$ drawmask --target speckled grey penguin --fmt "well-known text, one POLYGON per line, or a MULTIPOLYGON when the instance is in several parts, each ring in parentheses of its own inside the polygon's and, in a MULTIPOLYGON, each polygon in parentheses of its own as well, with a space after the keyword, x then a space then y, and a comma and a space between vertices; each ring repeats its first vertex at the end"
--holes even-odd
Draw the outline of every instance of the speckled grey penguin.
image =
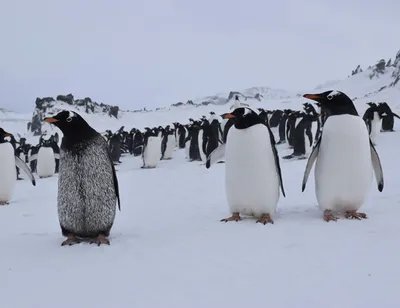
POLYGON ((62 246, 80 243, 82 239, 89 239, 90 243, 101 244, 110 244, 108 237, 115 218, 117 201, 120 210, 120 202, 117 175, 110 156, 107 144, 103 137, 95 130, 77 113, 70 111, 63 111, 53 117, 44 118, 45 122, 53 124, 61 130, 63 135, 60 152, 60 158, 58 194, 58 215, 62 233, 67 239, 62 242, 62 246))

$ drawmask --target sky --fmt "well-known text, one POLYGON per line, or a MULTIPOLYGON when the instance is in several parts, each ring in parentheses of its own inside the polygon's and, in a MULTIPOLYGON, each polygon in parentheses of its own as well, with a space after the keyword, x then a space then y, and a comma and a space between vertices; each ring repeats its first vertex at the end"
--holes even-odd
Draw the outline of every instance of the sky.
POLYGON ((275 1, 253 0, 36 0, 0 0, 0 108, 32 113, 36 97, 54 96, 71 93, 77 98, 90 97, 96 101, 119 106, 124 109, 152 108, 222 92, 260 86, 298 91, 309 90, 326 81, 346 78, 357 65, 368 66, 383 58, 394 57, 400 48, 396 33, 400 26, 400 20, 397 15, 400 8, 400 0, 283 0, 275 1))

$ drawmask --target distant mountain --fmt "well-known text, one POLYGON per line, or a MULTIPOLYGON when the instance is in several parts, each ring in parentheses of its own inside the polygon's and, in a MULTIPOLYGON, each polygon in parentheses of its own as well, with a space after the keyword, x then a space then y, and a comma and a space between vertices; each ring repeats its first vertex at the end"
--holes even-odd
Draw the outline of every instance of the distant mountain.
MULTIPOLYGON (((36 136, 49 129, 42 121, 44 116, 53 115, 64 109, 75 110, 80 113, 101 122, 107 122, 110 126, 115 127, 122 121, 127 125, 133 125, 138 122, 143 124, 158 121, 169 118, 166 113, 172 111, 179 121, 190 113, 194 116, 206 114, 210 111, 229 110, 225 105, 230 105, 236 95, 242 101, 253 106, 261 107, 266 109, 285 108, 296 108, 304 101, 301 94, 279 89, 273 89, 269 87, 254 87, 242 90, 233 90, 173 104, 169 107, 157 108, 153 110, 144 108, 139 110, 122 110, 117 106, 113 106, 93 101, 88 97, 81 99, 77 99, 71 94, 52 97, 36 98, 35 107, 31 120, 27 123, 28 131, 36 136), (152 116, 152 112, 159 112, 156 117, 152 116), (105 116, 111 120, 105 121, 105 116)), ((395 109, 400 108, 400 51, 391 59, 382 59, 364 69, 359 64, 346 79, 328 81, 304 92, 321 92, 334 89, 342 91, 349 95, 355 102, 380 101, 387 101, 395 109)), ((27 115, 21 115, 0 109, 0 121, 10 123, 12 118, 19 122, 26 121, 27 115)))

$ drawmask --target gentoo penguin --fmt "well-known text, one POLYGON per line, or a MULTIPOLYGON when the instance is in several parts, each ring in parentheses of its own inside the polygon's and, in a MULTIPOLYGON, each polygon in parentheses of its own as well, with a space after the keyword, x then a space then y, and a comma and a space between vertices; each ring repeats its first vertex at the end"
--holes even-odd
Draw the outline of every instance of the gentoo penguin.
POLYGON ((8 204, 12 197, 17 178, 16 166, 25 172, 31 181, 34 186, 36 185, 35 180, 28 166, 19 157, 15 155, 14 149, 10 142, 5 141, 5 137, 10 137, 13 135, 6 132, 0 127, 0 205, 4 205, 8 204))
POLYGON ((297 122, 295 126, 292 130, 290 137, 291 137, 291 143, 293 147, 293 153, 289 155, 281 157, 284 159, 291 159, 295 158, 300 159, 306 159, 309 153, 313 143, 313 138, 311 129, 312 127, 312 123, 314 119, 312 115, 307 114, 302 111, 297 117, 296 122, 297 122))
POLYGON ((366 110, 363 116, 363 120, 364 120, 369 132, 370 139, 374 146, 376 146, 376 144, 377 136, 380 131, 382 124, 382 120, 379 113, 379 109, 378 106, 374 103, 371 102, 366 104, 370 106, 366 109, 366 110))
MULTIPOLYGON (((241 219, 240 214, 254 216, 258 218, 257 222, 265 224, 273 222, 272 215, 274 214, 279 198, 279 186, 285 196, 283 185, 279 160, 275 146, 275 142, 274 137, 268 125, 252 110, 246 107, 240 107, 235 109, 232 113, 226 114, 225 117, 235 120, 235 124, 231 127, 226 144, 225 155, 226 168, 225 171, 225 180, 227 200, 232 216, 221 221, 225 222, 230 221, 237 221, 241 219)), ((208 160, 213 160, 213 154, 218 152, 217 149, 209 156, 208 160)), ((208 169, 211 163, 206 163, 208 169)))
POLYGON ((162 155, 161 159, 163 160, 167 160, 172 159, 172 155, 174 150, 176 146, 176 141, 175 132, 168 124, 163 131, 162 144, 162 155))
POLYGON ((146 127, 146 132, 143 134, 144 138, 144 144, 142 154, 143 166, 140 168, 155 168, 159 162, 161 158, 161 142, 162 140, 157 130, 146 127))
POLYGON ((324 211, 324 221, 338 220, 336 213, 344 212, 347 219, 362 219, 368 217, 364 214, 357 211, 363 204, 371 187, 372 179, 372 168, 374 170, 379 191, 382 191, 384 186, 383 173, 379 157, 375 148, 370 140, 367 128, 363 120, 359 115, 351 99, 344 92, 334 91, 327 91, 319 94, 305 94, 304 97, 319 102, 327 111, 328 115, 324 124, 322 133, 309 158, 305 171, 301 190, 304 191, 308 177, 314 162, 316 161, 315 172, 315 183, 316 195, 319 205, 324 211))
POLYGON ((50 140, 42 140, 42 144, 40 146, 39 151, 38 151, 36 160, 37 160, 36 170, 39 177, 42 178, 52 177, 55 174, 56 170, 56 159, 54 151, 51 144, 52 140, 48 139, 50 140))
POLYGON ((110 244, 108 237, 114 222, 116 211, 116 202, 120 206, 118 183, 115 169, 111 159, 107 143, 102 136, 95 130, 77 113, 70 111, 63 111, 52 117, 45 118, 44 122, 51 123, 60 129, 63 134, 60 152, 60 168, 58 186, 58 215, 62 233, 67 239, 62 242, 62 246, 80 243, 82 239, 89 239, 90 243, 101 244, 110 244))
POLYGON ((381 132, 393 132, 394 130, 394 117, 400 118, 396 113, 394 113, 386 102, 378 103, 378 107, 380 115, 382 119, 382 123, 381 132))
POLYGON ((208 121, 210 124, 209 126, 203 127, 207 136, 206 154, 208 157, 211 153, 213 151, 218 147, 219 143, 222 143, 220 136, 222 133, 221 126, 219 121, 218 118, 214 112, 210 112, 210 116, 208 121))
POLYGON ((188 135, 185 141, 185 145, 187 149, 187 153, 189 161, 202 161, 201 157, 199 145, 199 132, 201 128, 199 122, 192 119, 190 119, 192 123, 188 128, 188 135))

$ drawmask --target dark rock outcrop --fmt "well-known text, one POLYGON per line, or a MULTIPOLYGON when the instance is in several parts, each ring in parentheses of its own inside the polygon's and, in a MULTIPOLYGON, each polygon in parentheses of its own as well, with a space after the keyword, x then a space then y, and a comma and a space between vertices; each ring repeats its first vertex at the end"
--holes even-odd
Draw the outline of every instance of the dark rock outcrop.
POLYGON ((89 114, 98 113, 103 113, 108 115, 112 117, 118 118, 119 112, 120 110, 118 106, 112 106, 102 103, 98 103, 94 101, 89 97, 85 97, 84 99, 75 99, 71 93, 66 95, 58 95, 55 100, 53 97, 36 98, 35 105, 35 109, 33 113, 32 119, 27 128, 28 130, 32 132, 35 136, 42 135, 42 121, 44 117, 49 115, 53 115, 57 113, 63 109, 67 109, 71 107, 75 107, 79 112, 84 112, 89 114), (69 105, 68 108, 63 108, 62 103, 69 105))

